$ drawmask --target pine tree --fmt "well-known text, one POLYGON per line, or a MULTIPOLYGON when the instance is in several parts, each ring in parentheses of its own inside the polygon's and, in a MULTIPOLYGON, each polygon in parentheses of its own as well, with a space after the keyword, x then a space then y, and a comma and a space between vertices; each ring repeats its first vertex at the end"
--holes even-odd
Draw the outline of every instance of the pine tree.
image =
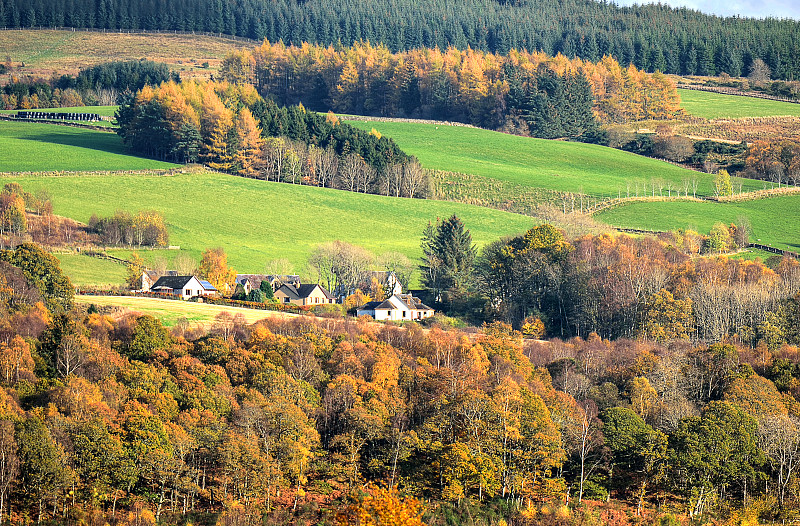
POLYGON ((435 226, 429 223, 424 232, 422 242, 423 256, 420 268, 423 274, 423 284, 432 291, 437 300, 452 301, 453 297, 462 295, 469 291, 473 284, 473 266, 477 251, 472 242, 471 234, 458 217, 454 215, 435 226))

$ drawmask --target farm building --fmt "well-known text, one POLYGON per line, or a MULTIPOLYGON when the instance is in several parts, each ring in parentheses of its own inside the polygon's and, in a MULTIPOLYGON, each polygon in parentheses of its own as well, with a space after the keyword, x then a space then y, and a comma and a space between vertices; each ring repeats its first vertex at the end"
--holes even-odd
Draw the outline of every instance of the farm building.
POLYGON ((420 320, 434 316, 434 310, 424 304, 420 299, 408 294, 394 294, 386 300, 382 302, 370 302, 364 305, 357 310, 357 316, 367 315, 371 316, 377 320, 398 321, 420 320))
POLYGON ((305 284, 296 286, 289 284, 283 284, 275 291, 274 296, 277 301, 283 303, 289 303, 297 305, 309 305, 330 304, 335 303, 335 298, 324 288, 317 284, 305 284))
POLYGON ((216 294, 216 289, 208 282, 204 283, 194 276, 161 276, 150 289, 151 292, 176 295, 186 299, 198 296, 210 296, 216 294))

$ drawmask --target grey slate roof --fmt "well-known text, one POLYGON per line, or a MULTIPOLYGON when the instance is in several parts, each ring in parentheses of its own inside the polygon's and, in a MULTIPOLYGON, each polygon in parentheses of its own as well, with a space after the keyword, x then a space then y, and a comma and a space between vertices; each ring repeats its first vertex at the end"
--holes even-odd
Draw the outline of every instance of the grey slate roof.
MULTIPOLYGON (((385 301, 383 302, 378 301, 371 301, 361 306, 356 310, 375 310, 384 305, 389 303, 385 301)), ((383 308, 391 309, 391 304, 389 306, 383 308)))
POLYGON ((314 290, 318 286, 327 299, 335 299, 325 288, 320 285, 314 284, 302 284, 298 287, 288 284, 283 284, 279 290, 284 290, 291 300, 299 300, 308 297, 314 290))
MULTIPOLYGON (((411 310, 434 310, 424 304, 419 299, 407 294, 395 295, 411 310)), ((388 299, 382 302, 376 301, 369 302, 357 309, 360 310, 392 310, 396 308, 388 299)))
POLYGON ((434 310, 427 306, 418 298, 416 298, 409 294, 398 294, 397 297, 411 309, 414 310, 434 310))
POLYGON ((191 275, 187 276, 163 276, 158 279, 153 285, 150 289, 161 288, 182 289, 194 276, 191 275))

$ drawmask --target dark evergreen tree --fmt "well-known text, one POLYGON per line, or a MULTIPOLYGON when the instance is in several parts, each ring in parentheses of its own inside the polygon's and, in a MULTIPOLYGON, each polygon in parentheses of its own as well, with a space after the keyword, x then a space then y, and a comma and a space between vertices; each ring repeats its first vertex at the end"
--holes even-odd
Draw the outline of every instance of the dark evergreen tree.
POLYGON ((429 224, 424 231, 421 245, 423 252, 422 261, 420 267, 423 285, 430 290, 434 297, 438 300, 452 303, 453 299, 466 294, 473 287, 473 266, 477 251, 472 242, 471 234, 455 214, 446 220, 435 225, 429 224))

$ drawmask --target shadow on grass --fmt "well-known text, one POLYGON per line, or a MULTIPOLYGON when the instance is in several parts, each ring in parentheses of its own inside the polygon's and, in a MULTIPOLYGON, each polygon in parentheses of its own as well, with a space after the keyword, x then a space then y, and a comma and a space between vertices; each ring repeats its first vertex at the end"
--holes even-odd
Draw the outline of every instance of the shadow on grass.
POLYGON ((58 132, 54 132, 31 134, 19 134, 18 139, 24 140, 69 146, 101 151, 112 154, 131 155, 125 148, 122 143, 121 138, 117 135, 112 133, 95 131, 87 131, 82 133, 58 132))

